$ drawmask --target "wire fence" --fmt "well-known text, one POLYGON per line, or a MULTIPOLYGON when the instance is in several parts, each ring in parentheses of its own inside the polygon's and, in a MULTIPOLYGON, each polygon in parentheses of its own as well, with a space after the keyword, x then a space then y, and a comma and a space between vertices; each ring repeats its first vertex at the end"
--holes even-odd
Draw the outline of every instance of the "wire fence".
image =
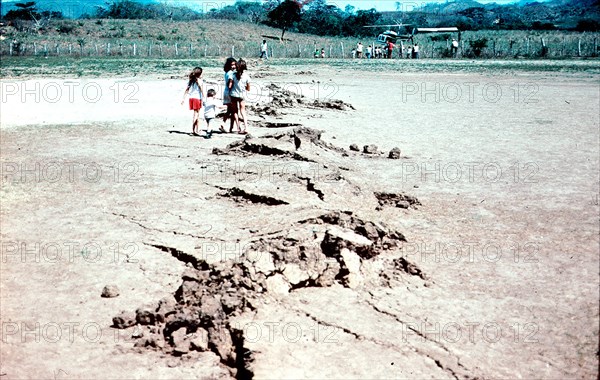
MULTIPOLYGON (((153 41, 128 41, 124 42, 88 41, 80 39, 76 41, 59 41, 47 40, 31 42, 23 42, 6 40, 0 41, 0 56, 57 56, 90 57, 185 58, 232 56, 237 57, 260 57, 260 43, 221 45, 207 43, 187 42, 161 43, 153 41)), ((478 52, 471 45, 467 39, 463 38, 455 52, 451 48, 451 40, 433 41, 426 36, 419 36, 414 40, 419 46, 419 57, 424 58, 475 57, 488 58, 543 57, 552 58, 597 57, 600 52, 598 33, 578 36, 569 35, 545 37, 489 38, 485 47, 478 52)), ((323 46, 311 44, 270 44, 268 53, 270 58, 313 58, 317 54, 320 58, 322 50, 326 58, 352 58, 354 45, 348 47, 348 43, 341 42, 323 46)), ((411 44, 399 44, 394 50, 392 58, 405 58, 410 55, 411 44)), ((368 46, 364 47, 365 54, 368 46)))

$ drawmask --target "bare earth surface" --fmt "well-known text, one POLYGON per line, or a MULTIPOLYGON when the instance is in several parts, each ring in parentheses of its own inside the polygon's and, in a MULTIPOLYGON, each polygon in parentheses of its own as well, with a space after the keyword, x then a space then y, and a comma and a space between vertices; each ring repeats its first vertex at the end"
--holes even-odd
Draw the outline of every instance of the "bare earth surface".
MULTIPOLYGON (((409 378, 596 379, 599 365, 599 155, 600 93, 597 75, 557 73, 502 75, 342 71, 332 67, 250 66, 254 81, 253 99, 262 104, 250 110, 250 136, 215 134, 211 140, 189 135, 191 114, 180 102, 185 80, 148 78, 2 81, 1 140, 1 379, 258 378, 409 378), (106 284, 118 287, 117 297, 101 297, 106 284), (363 145, 376 144, 380 153, 363 154, 363 145), (351 105, 333 109, 312 104, 334 106, 333 98, 351 105), (400 159, 387 158, 393 147, 401 148, 400 159), (361 152, 347 149, 357 143, 361 152), (280 128, 285 122, 301 125, 280 128), (303 95, 295 97, 281 88, 303 95)), ((206 69, 208 82, 220 84, 222 73, 215 67, 206 69)))

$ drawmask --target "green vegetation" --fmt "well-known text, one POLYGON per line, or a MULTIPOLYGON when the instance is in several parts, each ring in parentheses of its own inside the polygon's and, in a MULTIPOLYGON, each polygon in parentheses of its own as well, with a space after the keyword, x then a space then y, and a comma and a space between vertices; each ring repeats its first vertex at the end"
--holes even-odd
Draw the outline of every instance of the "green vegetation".
MULTIPOLYGON (((161 79, 172 78, 174 74, 184 79, 190 68, 198 65, 218 73, 220 79, 223 60, 218 58, 170 59, 96 58, 71 58, 51 57, 41 60, 35 57, 6 57, 0 69, 0 77, 5 78, 23 78, 42 77, 46 78, 109 77, 149 77, 161 79)), ((593 60, 443 60, 383 60, 314 59, 282 58, 268 61, 271 67, 284 66, 293 71, 296 66, 299 71, 306 69, 306 65, 311 65, 316 71, 321 66, 359 72, 368 71, 376 72, 389 71, 414 72, 470 73, 474 72, 491 74, 524 72, 529 73, 539 72, 582 73, 593 75, 600 75, 600 66, 593 60)), ((249 60, 251 71, 256 70, 257 61, 249 60)))

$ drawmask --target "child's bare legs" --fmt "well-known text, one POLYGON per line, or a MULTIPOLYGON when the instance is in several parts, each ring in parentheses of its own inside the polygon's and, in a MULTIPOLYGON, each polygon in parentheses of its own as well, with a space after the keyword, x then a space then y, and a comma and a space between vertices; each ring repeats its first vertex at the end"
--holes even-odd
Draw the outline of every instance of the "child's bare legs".
POLYGON ((238 102, 236 99, 235 102, 232 98, 232 110, 231 121, 230 132, 232 132, 234 123, 234 121, 238 132, 240 132, 240 125, 238 113, 238 102))
POLYGON ((199 122, 199 110, 194 110, 193 115, 193 120, 192 127, 193 131, 192 132, 193 134, 197 134, 198 130, 199 122))
POLYGON ((237 110, 235 108, 235 102, 233 101, 227 105, 228 109, 227 110, 227 117, 229 118, 230 122, 230 126, 229 131, 230 133, 233 132, 233 128, 235 120, 235 119, 234 115, 237 114, 237 110))
POLYGON ((240 114, 243 120, 244 129, 243 130, 245 133, 247 130, 247 116, 246 111, 245 102, 243 99, 239 101, 239 104, 240 114))

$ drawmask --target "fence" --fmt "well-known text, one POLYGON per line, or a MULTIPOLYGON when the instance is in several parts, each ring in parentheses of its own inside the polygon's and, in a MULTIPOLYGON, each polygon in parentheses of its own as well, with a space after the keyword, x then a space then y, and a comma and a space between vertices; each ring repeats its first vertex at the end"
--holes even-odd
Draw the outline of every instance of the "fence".
MULTIPOLYGON (((237 44, 225 46, 206 43, 190 43, 186 42, 166 43, 151 41, 106 42, 101 40, 93 41, 49 41, 23 42, 4 40, 0 42, 0 55, 25 56, 122 57, 177 58, 238 56, 239 57, 258 57, 260 53, 260 44, 256 43, 237 44)), ((508 35, 489 38, 486 47, 482 49, 480 56, 484 58, 545 57, 551 58, 594 57, 599 56, 599 35, 595 33, 579 35, 529 36, 513 38, 508 35)), ((340 42, 323 46, 311 44, 271 44, 269 48, 269 57, 280 58, 312 58, 316 49, 324 49, 326 58, 351 58, 352 46, 340 42)), ((420 44, 420 58, 442 58, 451 56, 449 40, 441 41, 433 41, 425 35, 420 35, 414 40, 420 44)), ((469 43, 470 38, 481 38, 475 31, 469 36, 465 34, 458 48, 457 57, 472 57, 476 55, 469 43)), ((399 57, 400 45, 394 52, 394 58, 399 57)))
MULTIPOLYGON (((4 40, 0 44, 0 55, 23 56, 65 56, 88 57, 127 57, 176 58, 233 56, 238 57, 258 57, 260 53, 260 46, 251 44, 223 46, 218 45, 180 42, 174 43, 160 43, 140 41, 123 43, 99 42, 82 43, 74 42, 54 42, 50 41, 22 43, 4 40)), ((280 58, 313 58, 316 45, 288 44, 277 44, 269 47, 269 57, 280 58)), ((325 46, 318 46, 319 51, 323 48, 327 57, 340 58, 345 57, 344 43, 325 46)))

